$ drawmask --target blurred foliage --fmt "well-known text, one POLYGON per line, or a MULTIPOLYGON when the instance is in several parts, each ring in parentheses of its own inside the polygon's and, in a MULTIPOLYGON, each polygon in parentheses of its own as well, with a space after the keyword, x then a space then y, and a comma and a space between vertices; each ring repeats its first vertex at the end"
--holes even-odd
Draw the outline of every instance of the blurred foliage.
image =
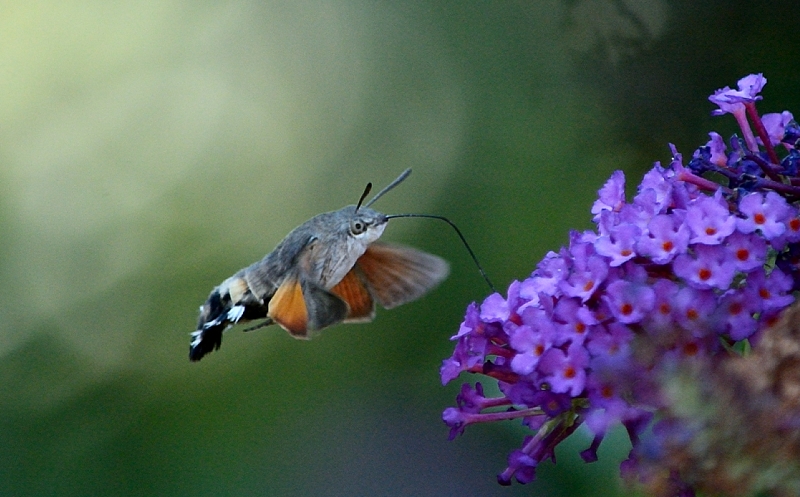
POLYGON ((630 449, 619 432, 604 443, 599 463, 584 465, 576 454, 589 443, 581 432, 559 454, 559 465, 544 464, 534 484, 503 489, 494 480, 525 432, 516 424, 470 427, 464 436, 449 443, 440 412, 454 402, 459 384, 441 387, 438 372, 467 304, 489 293, 454 233, 428 220, 393 220, 383 237, 444 255, 453 263, 452 277, 425 299, 379 315, 372 324, 335 327, 310 342, 294 341, 278 328, 227 332, 222 349, 195 365, 186 358, 197 309, 213 286, 270 250, 291 228, 317 213, 355 202, 367 180, 382 187, 406 167, 415 167, 410 179, 375 206, 385 212, 428 212, 447 216, 458 223, 499 288, 528 275, 542 256, 566 242, 569 230, 588 228, 594 194, 613 169, 626 169, 631 185, 655 160, 669 160, 668 141, 688 155, 714 130, 730 135, 734 123, 711 119, 707 94, 753 71, 769 78, 761 111, 800 110, 797 76, 799 10, 794 2, 693 2, 584 0, 537 2, 374 1, 188 2, 175 0, 125 3, 91 1, 5 2, 0 7, 0 366, 0 495, 598 495, 628 495, 617 481, 618 465, 630 449))

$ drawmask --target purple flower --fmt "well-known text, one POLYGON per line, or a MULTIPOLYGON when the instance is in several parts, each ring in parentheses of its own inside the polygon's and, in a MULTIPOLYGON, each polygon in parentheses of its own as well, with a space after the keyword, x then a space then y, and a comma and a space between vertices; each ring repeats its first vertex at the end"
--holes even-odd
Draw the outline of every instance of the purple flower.
POLYGON ((712 291, 704 290, 698 290, 690 286, 679 289, 672 300, 673 313, 675 320, 681 327, 698 335, 704 335, 710 326, 712 314, 716 308, 716 299, 715 295, 712 291))
POLYGON ((739 90, 738 95, 733 95, 729 98, 735 99, 736 97, 742 101, 754 101, 764 98, 758 95, 766 84, 768 80, 760 73, 758 74, 751 74, 740 79, 737 83, 739 90))
POLYGON ((516 477, 517 481, 524 484, 535 480, 535 471, 537 463, 533 458, 521 450, 516 450, 510 454, 508 461, 508 469, 504 472, 498 475, 498 482, 502 485, 511 485, 511 477, 516 477))
POLYGON ((724 247, 703 245, 692 246, 694 254, 681 254, 677 256, 673 264, 673 268, 677 276, 684 279, 691 286, 701 289, 719 289, 724 290, 728 288, 732 281, 735 273, 735 268, 727 258, 728 253, 724 247))
POLYGON ((742 198, 739 204, 739 211, 746 217, 737 221, 737 228, 743 233, 751 233, 758 229, 768 241, 783 234, 786 229, 786 222, 792 211, 784 198, 771 190, 764 195, 760 193, 752 193, 742 198))
POLYGON ((730 290, 721 297, 717 310, 717 314, 714 319, 721 323, 727 334, 734 340, 742 340, 753 334, 757 328, 757 322, 755 318, 755 314, 761 311, 761 305, 758 299, 754 299, 746 293, 737 291, 730 290))
POLYGON ((608 285, 603 299, 618 322, 627 324, 640 322, 652 309, 655 299, 655 293, 653 289, 646 285, 631 282, 623 280, 616 280, 608 285))
POLYGON ((606 382, 599 383, 592 381, 587 390, 588 394, 587 399, 598 408, 593 410, 586 416, 586 424, 590 431, 597 435, 605 435, 609 429, 626 418, 631 416, 632 413, 638 411, 630 406, 614 388, 614 384, 606 382))
POLYGON ((599 192, 598 199, 594 204, 590 212, 595 215, 595 220, 598 219, 600 214, 605 211, 612 212, 619 212, 625 200, 625 177, 623 171, 615 171, 599 192))
POLYGON ((528 288, 531 294, 542 294, 552 296, 556 295, 559 286, 564 279, 568 275, 569 269, 567 262, 563 256, 550 251, 539 264, 533 274, 533 277, 525 280, 522 284, 524 287, 528 288))
POLYGON ((746 286, 748 297, 758 300, 763 310, 767 311, 785 308, 794 302, 794 298, 789 292, 794 290, 792 278, 784 273, 779 268, 775 268, 767 275, 763 269, 755 271, 748 275, 746 286))
POLYGON ((725 258, 735 265, 736 270, 743 272, 748 272, 754 269, 761 267, 766 263, 767 251, 767 242, 759 236, 751 234, 745 234, 741 232, 736 232, 726 239, 726 247, 729 253, 725 258))
POLYGON ((774 146, 780 144, 784 138, 787 125, 795 119, 790 111, 784 111, 780 113, 772 113, 763 115, 761 119, 770 139, 770 144, 774 146))
POLYGON ((595 253, 591 244, 575 240, 571 246, 568 272, 566 279, 560 282, 559 288, 566 296, 579 298, 585 302, 595 293, 608 274, 608 264, 603 258, 595 253))
POLYGON ((518 352, 511 361, 511 369, 515 372, 521 375, 527 375, 533 372, 543 354, 551 348, 555 334, 554 325, 548 320, 541 318, 532 326, 525 325, 519 326, 509 335, 509 345, 518 352))
MULTIPOLYGON (((794 293, 800 290, 800 155, 789 145, 787 158, 781 162, 772 147, 796 132, 789 112, 759 117, 754 107, 767 80, 760 74, 740 79, 737 90, 723 88, 709 98, 720 107, 714 114, 733 114, 743 131, 747 149, 738 138, 726 143, 713 131, 708 142, 692 154, 693 160, 684 168, 681 154, 671 145, 673 159, 667 168, 656 164, 644 177, 631 203, 625 199, 625 175, 618 170, 605 182, 591 211, 596 230, 570 233, 569 246, 548 253, 528 278, 512 282, 505 295, 492 293, 480 305, 470 304, 455 340, 453 355, 442 363, 441 377, 444 384, 466 372, 496 379, 499 395, 486 397, 481 383, 463 385, 455 406, 442 413, 452 439, 472 423, 516 420, 533 433, 509 456, 508 467, 497 477, 501 484, 532 481, 539 463, 554 458, 554 448, 584 423, 595 437, 581 455, 586 462, 597 460, 599 447, 610 427, 624 425, 634 450, 621 468, 629 478, 644 478, 643 456, 655 461, 673 444, 689 443, 697 430, 681 423, 663 423, 648 431, 652 419, 670 410, 672 397, 664 382, 684 361, 714 361, 717 355, 734 350, 731 343, 753 338, 795 300, 794 293), (723 187, 703 175, 711 171, 726 182, 723 187), (761 141, 754 139, 751 122, 761 141)), ((678 467, 664 470, 679 495, 692 495, 692 486, 684 482, 678 467)))
POLYGON ((637 196, 634 199, 634 204, 641 206, 643 210, 647 210, 651 211, 653 215, 665 212, 670 207, 677 202, 676 196, 680 196, 681 192, 674 189, 674 182, 667 176, 667 172, 657 165, 645 174, 641 183, 638 188, 637 196))
POLYGON ((581 304, 579 300, 572 298, 561 298, 555 306, 553 315, 553 319, 556 324, 556 332, 554 336, 555 345, 562 345, 566 343, 583 343, 588 335, 599 322, 593 312, 587 307, 581 304))
POLYGON ((460 375, 460 373, 483 364, 489 348, 489 338, 501 329, 496 325, 488 325, 480 320, 478 306, 473 303, 468 308, 463 322, 460 327, 458 334, 450 339, 458 341, 453 354, 450 358, 444 360, 440 370, 440 374, 443 384, 447 384, 460 375))
POLYGON ((643 255, 648 256, 655 264, 665 264, 671 261, 677 254, 685 252, 688 246, 690 233, 688 227, 683 221, 679 210, 671 215, 661 214, 652 218, 648 225, 646 234, 637 240, 637 250, 643 255))
POLYGON ((712 111, 712 115, 722 115, 728 113, 736 115, 738 113, 744 116, 745 109, 743 104, 737 100, 732 100, 728 97, 736 92, 736 91, 727 86, 718 90, 708 98, 711 102, 719 106, 719 109, 712 111))
POLYGON ((487 400, 483 394, 483 386, 478 381, 474 388, 468 383, 463 384, 461 391, 457 398, 458 408, 449 408, 444 411, 442 417, 443 421, 451 428, 450 437, 451 440, 462 433, 466 425, 473 421, 476 417, 479 417, 482 409, 487 406, 487 400))
POLYGON ((479 329, 484 325, 480 317, 479 308, 475 303, 471 303, 467 309, 464 320, 461 324, 458 332, 455 336, 451 337, 451 340, 455 340, 464 336, 476 334, 481 334, 479 329))
POLYGON ((772 245, 775 249, 782 250, 786 248, 787 244, 795 244, 800 241, 800 216, 795 209, 791 209, 789 215, 784 222, 786 229, 782 235, 771 240, 772 245))
POLYGON ((719 109, 712 112, 712 115, 722 115, 726 113, 732 114, 741 128, 743 134, 749 150, 754 151, 758 151, 758 144, 747 121, 746 110, 747 105, 754 105, 756 101, 762 98, 759 94, 763 88, 767 81, 761 74, 756 75, 752 74, 743 78, 738 81, 738 90, 733 90, 728 87, 718 90, 708 99, 718 105, 719 109))
MULTIPOLYGON (((618 225, 608 226, 605 232, 606 234, 602 235, 595 240, 594 246, 597 253, 610 259, 609 266, 616 267, 633 258, 636 254, 634 248, 637 240, 641 233, 641 229, 633 224, 624 223, 618 225)), ((601 219, 606 220, 609 216, 601 215, 601 219)))
POLYGON ((586 378, 586 370, 589 360, 588 353, 582 344, 574 343, 565 351, 558 348, 551 348, 543 356, 539 364, 539 369, 550 386, 551 390, 556 393, 566 393, 574 398, 584 390, 586 378))
POLYGON ((591 356, 591 369, 600 376, 610 370, 615 373, 628 368, 629 364, 630 343, 634 336, 629 327, 617 322, 612 322, 605 328, 592 335, 591 339, 587 342, 586 347, 591 356))
POLYGON ((730 212, 721 196, 721 190, 717 190, 714 197, 701 197, 688 207, 686 217, 686 223, 692 234, 689 242, 710 245, 715 245, 720 243, 736 229, 736 219, 730 212))
POLYGON ((721 101, 730 103, 737 102, 743 103, 754 102, 763 98, 759 94, 768 81, 760 74, 752 74, 743 78, 738 81, 738 91, 726 87, 722 90, 718 90, 713 96, 713 102, 721 101))
POLYGON ((659 334, 674 327, 675 321, 675 298, 680 288, 678 284, 668 279, 660 279, 652 284, 654 295, 653 311, 648 314, 644 327, 645 330, 654 334, 659 334))
POLYGON ((498 293, 494 293, 485 299, 480 308, 480 320, 486 323, 497 322, 503 322, 509 319, 510 313, 508 302, 498 293))
POLYGON ((710 154, 710 161, 715 164, 722 167, 727 166, 727 159, 725 142, 722 136, 715 132, 710 132, 708 136, 712 137, 706 145, 709 147, 710 154))

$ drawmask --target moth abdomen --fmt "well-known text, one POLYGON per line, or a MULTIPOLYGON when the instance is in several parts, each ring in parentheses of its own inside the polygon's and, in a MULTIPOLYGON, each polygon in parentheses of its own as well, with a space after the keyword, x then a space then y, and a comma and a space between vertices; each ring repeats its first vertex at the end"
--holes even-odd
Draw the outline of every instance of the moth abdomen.
POLYGON ((190 361, 198 361, 207 354, 220 348, 223 332, 232 325, 241 322, 267 318, 267 307, 253 296, 245 279, 235 274, 213 290, 204 304, 200 309, 200 314, 196 331, 191 333, 192 338, 189 355, 190 361))
POLYGON ((189 357, 191 361, 198 361, 208 353, 220 348, 222 339, 222 333, 227 326, 226 316, 230 308, 230 299, 228 295, 222 296, 219 291, 219 288, 215 288, 211 293, 206 301, 200 308, 200 315, 198 319, 197 330, 191 333, 192 339, 190 346, 189 357))

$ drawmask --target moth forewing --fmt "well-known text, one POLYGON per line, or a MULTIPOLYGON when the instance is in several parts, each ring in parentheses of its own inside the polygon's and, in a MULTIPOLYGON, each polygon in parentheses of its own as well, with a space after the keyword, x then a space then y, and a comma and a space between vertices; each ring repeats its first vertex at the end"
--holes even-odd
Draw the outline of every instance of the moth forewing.
POLYGON ((363 274, 373 295, 383 307, 389 309, 417 299, 433 288, 446 278, 449 273, 449 265, 445 260, 432 254, 408 247, 397 245, 374 243, 368 247, 363 256, 358 260, 357 265, 363 274))

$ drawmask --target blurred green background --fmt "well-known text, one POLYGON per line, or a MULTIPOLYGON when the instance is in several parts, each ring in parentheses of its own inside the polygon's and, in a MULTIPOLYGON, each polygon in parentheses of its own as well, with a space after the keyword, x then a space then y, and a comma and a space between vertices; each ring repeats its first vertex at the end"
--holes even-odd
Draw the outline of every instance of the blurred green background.
POLYGON ((625 169, 632 187, 654 160, 669 161, 669 141, 688 155, 715 129, 727 136, 735 130, 732 119, 710 118, 709 93, 753 71, 768 77, 761 111, 800 110, 798 10, 796 2, 693 2, 582 0, 533 2, 382 1, 212 2, 8 1, 0 5, 0 495, 237 495, 338 496, 629 495, 618 482, 618 466, 630 447, 617 432, 601 447, 599 463, 584 465, 576 454, 590 442, 581 431, 558 450, 559 465, 542 464, 536 483, 499 488, 494 478, 526 433, 515 423, 470 427, 465 435, 449 443, 440 412, 454 403, 460 382, 441 387, 438 372, 468 303, 489 293, 453 231, 432 220, 398 220, 390 223, 383 240, 408 243, 451 260, 452 276, 425 299, 379 315, 372 324, 333 327, 310 342, 297 341, 275 326, 246 334, 239 328, 227 332, 222 349, 194 365, 186 357, 198 307, 217 283, 270 251, 289 230, 315 214, 356 202, 367 180, 381 188, 408 166, 415 174, 375 206, 384 213, 421 212, 448 216, 460 226, 498 287, 527 276, 541 256, 566 242, 569 229, 587 229, 595 192, 614 169, 625 169))

